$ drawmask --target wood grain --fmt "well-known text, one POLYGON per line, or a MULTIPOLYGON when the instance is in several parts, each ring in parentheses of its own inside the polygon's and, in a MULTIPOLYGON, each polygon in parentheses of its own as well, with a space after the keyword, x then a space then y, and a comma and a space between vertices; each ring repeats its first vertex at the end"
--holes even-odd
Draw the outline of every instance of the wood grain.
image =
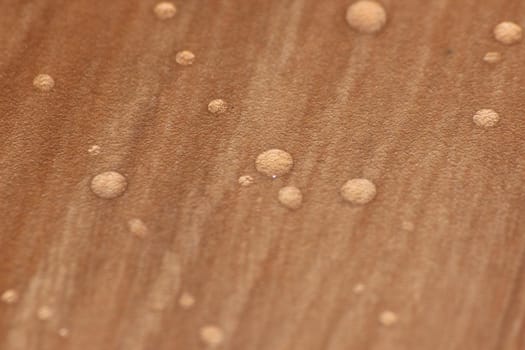
POLYGON ((383 0, 389 21, 379 35, 362 35, 349 29, 343 14, 351 1, 175 0, 178 10, 175 18, 160 22, 152 12, 155 1, 47 0, 0 0, 0 224, 0 292, 15 288, 21 298, 14 304, 0 303, 0 348, 8 350, 51 349, 207 349, 199 334, 203 325, 218 326, 224 333, 223 349, 344 349, 521 350, 525 348, 525 65, 524 43, 505 47, 492 39, 492 27, 505 19, 525 24, 525 2, 517 0, 403 0, 383 0), (271 147, 285 149, 294 156, 294 171, 273 181, 255 172, 254 157, 271 147), (126 175, 129 185, 124 195, 111 201, 98 198, 88 188, 92 176, 111 169, 126 175), (344 203, 338 189, 347 179, 367 177, 377 185, 376 200, 362 207, 344 203), (294 184, 303 191, 303 206, 294 212, 277 202, 279 188, 294 184), (500 113, 500 123, 490 130, 476 128, 471 116, 481 108, 492 108, 500 113), (35 90, 31 81, 39 73, 51 74, 57 84, 48 94, 35 90), (218 116, 207 112, 207 103, 218 97, 228 102, 232 109, 218 116), (139 217, 149 229, 143 240, 130 233, 127 221, 139 217), (177 65, 175 54, 188 49, 197 55, 192 66, 177 65), (387 328, 377 320, 383 310, 395 311, 399 322, 387 328), (487 51, 501 51, 504 61, 492 66, 481 60, 487 51), (185 291, 195 297, 195 305, 185 310, 177 301, 185 291), (54 310, 49 321, 38 320, 37 311, 44 305, 54 310), (240 175, 252 175, 256 182, 247 188, 238 185, 240 175), (87 152, 92 145, 101 146, 99 156, 87 152), (352 291, 359 282, 366 286, 360 295, 352 291), (63 326, 70 331, 66 338, 57 333, 63 326), (413 223, 414 230, 403 229, 403 222, 413 223))

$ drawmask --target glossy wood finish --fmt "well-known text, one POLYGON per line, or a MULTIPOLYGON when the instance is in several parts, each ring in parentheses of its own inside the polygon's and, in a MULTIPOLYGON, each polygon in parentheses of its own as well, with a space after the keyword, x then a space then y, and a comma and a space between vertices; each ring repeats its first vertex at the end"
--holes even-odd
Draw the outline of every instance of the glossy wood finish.
POLYGON ((492 27, 505 19, 525 23, 525 2, 516 0, 428 0, 383 1, 389 19, 382 33, 364 36, 351 30, 343 18, 350 1, 178 0, 176 17, 160 22, 152 12, 155 1, 45 0, 1 0, 0 5, 0 224, 0 291, 15 289, 21 298, 15 304, 0 303, 0 348, 8 350, 53 349, 206 349, 199 333, 203 326, 215 325, 225 332, 221 349, 302 350, 374 349, 512 350, 525 349, 525 58, 524 43, 505 47, 492 39, 492 27), (295 157, 292 173, 272 180, 255 172, 255 156, 271 147, 285 149, 295 157), (99 199, 88 188, 92 176, 109 169, 125 174, 129 185, 123 196, 110 200, 99 199), (363 206, 348 205, 338 193, 345 180, 358 177, 370 179, 378 187, 375 200, 363 206), (287 184, 301 188, 305 200, 297 211, 286 210, 277 200, 278 189, 287 184), (474 112, 489 107, 500 113, 500 123, 492 129, 480 129, 471 121, 474 112), (38 92, 31 83, 38 73, 47 73, 56 80, 52 92, 38 92), (139 217, 149 230, 142 240, 130 233, 127 221, 139 217), (207 112, 209 101, 222 97, 232 107, 222 115, 207 112), (180 66, 174 58, 180 50, 190 50, 197 56, 192 66, 180 66), (377 320, 383 310, 393 310, 399 321, 387 328, 377 320), (487 51, 501 51, 503 61, 492 66, 481 60, 487 51), (184 291, 194 296, 195 304, 186 310, 177 302, 184 291), (45 322, 36 317, 41 306, 49 306, 54 314, 45 322), (236 183, 240 175, 251 175, 256 183, 245 188, 236 183), (87 152, 93 144, 101 147, 98 156, 87 152), (352 291, 359 282, 366 286, 360 294, 352 291), (66 338, 57 333, 62 326, 70 331, 66 338))

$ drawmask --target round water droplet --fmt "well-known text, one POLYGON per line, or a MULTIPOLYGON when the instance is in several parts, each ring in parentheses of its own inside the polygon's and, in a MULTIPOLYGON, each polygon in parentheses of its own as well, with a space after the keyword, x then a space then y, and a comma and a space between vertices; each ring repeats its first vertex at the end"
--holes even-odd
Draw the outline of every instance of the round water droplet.
POLYGON ((375 33, 381 30, 385 24, 387 19, 386 13, 383 7, 378 2, 366 0, 362 0, 354 3, 348 7, 346 14, 346 19, 349 25, 354 29, 360 32, 370 34, 375 33))
POLYGON ((390 311, 386 310, 388 311, 383 311, 379 316, 379 322, 385 326, 390 326, 394 324, 398 321, 398 317, 397 316, 394 312, 390 311))
POLYGON ((523 31, 521 27, 517 24, 512 22, 507 21, 497 24, 493 31, 494 36, 497 41, 506 45, 511 45, 517 43, 522 40, 523 31))
POLYGON ((287 186, 280 189, 278 194, 278 198, 281 204, 286 207, 294 210, 300 208, 302 204, 303 197, 301 191, 297 187, 291 186, 287 186))
POLYGON ((192 52, 185 50, 184 51, 178 52, 176 55, 176 62, 181 65, 186 66, 191 65, 193 64, 195 60, 195 56, 192 52))
POLYGON ((182 294, 179 299, 179 304, 182 308, 187 309, 191 308, 195 303, 195 298, 190 294, 185 292, 185 293, 182 294))
POLYGON ((498 113, 491 109, 484 109, 477 111, 475 115, 473 116, 473 120, 476 125, 480 127, 487 128, 495 126, 498 122, 499 121, 499 117, 498 113))
POLYGON ((50 76, 46 74, 39 74, 34 78, 33 83, 34 87, 41 91, 49 91, 53 88, 55 84, 54 79, 50 76))
POLYGON ((287 174, 291 170, 293 166, 293 159, 291 155, 287 152, 279 149, 272 149, 262 153, 257 156, 255 164, 257 171, 265 175, 273 178, 287 174))
POLYGON ((12 304, 17 302, 19 298, 19 297, 18 293, 14 290, 13 289, 9 289, 2 293, 1 300, 7 304, 12 304))
POLYGON ((204 342, 210 346, 216 346, 223 342, 224 338, 224 336, 223 332, 219 327, 210 325, 209 326, 205 326, 201 328, 200 333, 201 338, 204 342))
POLYGON ((347 201, 356 204, 365 204, 373 200, 376 194, 376 188, 374 184, 370 181, 366 179, 350 179, 342 186, 340 191, 343 198, 347 201))
POLYGON ((208 105, 208 111, 214 114, 221 114, 227 111, 228 107, 227 103, 224 100, 220 99, 213 99, 208 105))
POLYGON ((154 12, 157 17, 162 20, 170 19, 171 18, 175 16, 177 10, 176 7, 173 3, 169 2, 159 2, 154 8, 154 12))
POLYGON ((37 317, 41 320, 43 321, 48 320, 54 315, 53 311, 50 307, 46 306, 43 306, 39 308, 37 312, 37 317))
POLYGON ((134 219, 130 219, 128 222, 128 227, 130 232, 136 236, 140 238, 145 238, 148 234, 148 229, 147 227, 141 219, 135 218, 134 219))
POLYGON ((97 175, 92 179, 91 184, 91 189, 93 193, 102 198, 109 199, 115 198, 123 194, 127 187, 127 181, 125 177, 119 173, 114 171, 108 171, 97 175))

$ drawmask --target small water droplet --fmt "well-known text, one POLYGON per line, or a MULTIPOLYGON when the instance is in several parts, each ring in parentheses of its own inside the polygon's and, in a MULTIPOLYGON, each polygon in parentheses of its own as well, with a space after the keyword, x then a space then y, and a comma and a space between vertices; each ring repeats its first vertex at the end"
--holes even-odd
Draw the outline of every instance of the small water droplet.
POLYGON ((109 171, 98 174, 94 177, 91 182, 91 189, 94 194, 101 198, 108 199, 115 198, 123 194, 127 187, 127 181, 125 177, 119 173, 114 171, 109 171))
POLYGON ((61 328, 58 330, 58 334, 62 337, 64 337, 62 338, 68 337, 69 333, 69 330, 66 328, 61 328))
POLYGON ((19 298, 19 297, 18 293, 14 290, 13 289, 9 289, 2 293, 1 300, 7 304, 12 304, 17 302, 19 298))
POLYGON ((507 21, 497 24, 493 31, 494 36, 496 40, 503 44, 507 45, 511 45, 521 41, 523 33, 522 27, 513 22, 507 21))
POLYGON ((101 150, 101 148, 97 145, 92 145, 88 150, 88 152, 92 155, 96 155, 100 154, 101 150))
POLYGON ((359 294, 363 292, 365 288, 365 286, 361 283, 354 285, 353 291, 355 294, 359 294))
POLYGON ((53 315, 54 313, 52 309, 48 306, 41 306, 37 311, 37 318, 43 321, 49 320, 53 315))
POLYGON ((349 6, 346 13, 346 19, 349 25, 354 29, 360 32, 370 34, 375 33, 381 30, 385 24, 387 17, 386 12, 380 4, 374 1, 364 0, 360 0, 349 6))
POLYGON ((179 299, 179 304, 182 308, 187 309, 191 308, 195 303, 195 298, 190 294, 185 292, 185 293, 182 294, 179 299))
POLYGON ((500 62, 502 60, 502 56, 501 53, 497 52, 488 52, 484 55, 483 60, 488 63, 493 64, 500 62))
POLYGON ((223 100, 221 99, 213 99, 208 105, 208 111, 214 114, 221 114, 227 111, 228 107, 227 103, 223 100))
POLYGON ((34 87, 41 91, 49 91, 53 88, 55 84, 54 80, 50 75, 44 74, 39 74, 34 78, 33 83, 34 87))
POLYGON ((254 178, 249 175, 244 175, 239 177, 238 182, 240 185, 244 187, 249 186, 254 183, 254 178))
POLYGON ((223 332, 219 327, 211 325, 209 325, 201 328, 200 333, 201 338, 204 342, 210 346, 216 346, 223 342, 224 338, 224 336, 223 332))
POLYGON ((291 155, 287 152, 279 149, 270 149, 258 155, 256 159, 255 164, 257 171, 267 176, 274 178, 287 174, 291 170, 293 166, 293 159, 291 155))
POLYGON ((173 3, 169 2, 161 2, 154 6, 154 12, 157 17, 162 20, 165 20, 174 17, 177 11, 176 7, 173 3))
POLYGON ((365 204, 373 200, 376 195, 376 187, 370 180, 357 178, 349 180, 342 186, 340 192, 342 196, 345 200, 354 204, 365 204))
POLYGON ((141 219, 137 218, 133 218, 128 221, 128 227, 130 232, 136 236, 140 238, 145 238, 148 234, 148 229, 147 227, 141 219))
POLYGON ((473 120, 476 125, 480 127, 487 128, 495 126, 498 122, 500 118, 499 117, 498 113, 491 109, 484 109, 477 111, 475 115, 473 116, 473 120))
POLYGON ((183 50, 185 51, 178 52, 176 55, 176 62, 181 65, 186 66, 191 65, 194 63, 195 59, 195 55, 191 51, 183 50))
POLYGON ((280 189, 278 194, 278 198, 281 204, 287 208, 295 210, 301 207, 303 198, 301 191, 297 187, 291 186, 287 186, 280 189))
POLYGON ((398 321, 398 317, 397 316, 394 312, 386 310, 387 311, 383 311, 379 316, 379 322, 385 326, 390 326, 394 324, 398 321))

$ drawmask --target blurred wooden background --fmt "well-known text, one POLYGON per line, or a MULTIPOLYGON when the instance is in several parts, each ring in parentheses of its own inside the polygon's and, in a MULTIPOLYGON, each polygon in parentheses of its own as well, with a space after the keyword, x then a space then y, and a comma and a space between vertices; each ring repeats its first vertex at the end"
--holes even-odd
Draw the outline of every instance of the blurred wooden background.
POLYGON ((153 13, 154 0, 0 0, 0 292, 15 290, 18 301, 0 303, 0 348, 5 350, 58 349, 194 349, 335 350, 344 349, 521 350, 525 348, 525 45, 503 46, 492 38, 492 27, 505 19, 525 25, 525 2, 517 0, 382 0, 389 21, 378 35, 362 35, 350 29, 344 18, 350 0, 317 1, 311 0, 176 0, 177 15, 161 22, 153 13), (286 149, 296 161, 291 174, 272 180, 255 172, 254 157, 270 148, 286 149), (99 199, 88 188, 92 176, 109 169, 125 174, 129 185, 123 196, 110 200, 99 199), (378 186, 375 201, 363 206, 350 206, 339 197, 340 185, 354 177, 368 178, 378 186), (294 212, 282 207, 276 198, 279 188, 292 184, 303 190, 303 206, 294 212), (472 121, 472 115, 481 108, 492 108, 500 114, 500 123, 492 129, 479 129, 472 121), (36 91, 31 82, 40 72, 53 76, 56 86, 49 92, 36 91), (206 110, 209 100, 222 97, 232 108, 217 117, 206 110), (137 238, 129 231, 128 220, 140 218, 149 229, 146 238, 137 238), (174 55, 184 49, 196 54, 192 66, 178 65, 174 55), (501 51, 504 60, 491 66, 481 59, 487 51, 501 51), (377 319, 385 309, 397 314, 397 322, 387 327, 377 319), (252 175, 256 183, 245 188, 236 183, 240 175, 252 175), (178 302, 183 293, 194 297, 193 305, 178 302), (87 151, 93 144, 100 147, 99 155, 87 151), (353 291, 359 283, 365 287, 359 294, 353 291))

